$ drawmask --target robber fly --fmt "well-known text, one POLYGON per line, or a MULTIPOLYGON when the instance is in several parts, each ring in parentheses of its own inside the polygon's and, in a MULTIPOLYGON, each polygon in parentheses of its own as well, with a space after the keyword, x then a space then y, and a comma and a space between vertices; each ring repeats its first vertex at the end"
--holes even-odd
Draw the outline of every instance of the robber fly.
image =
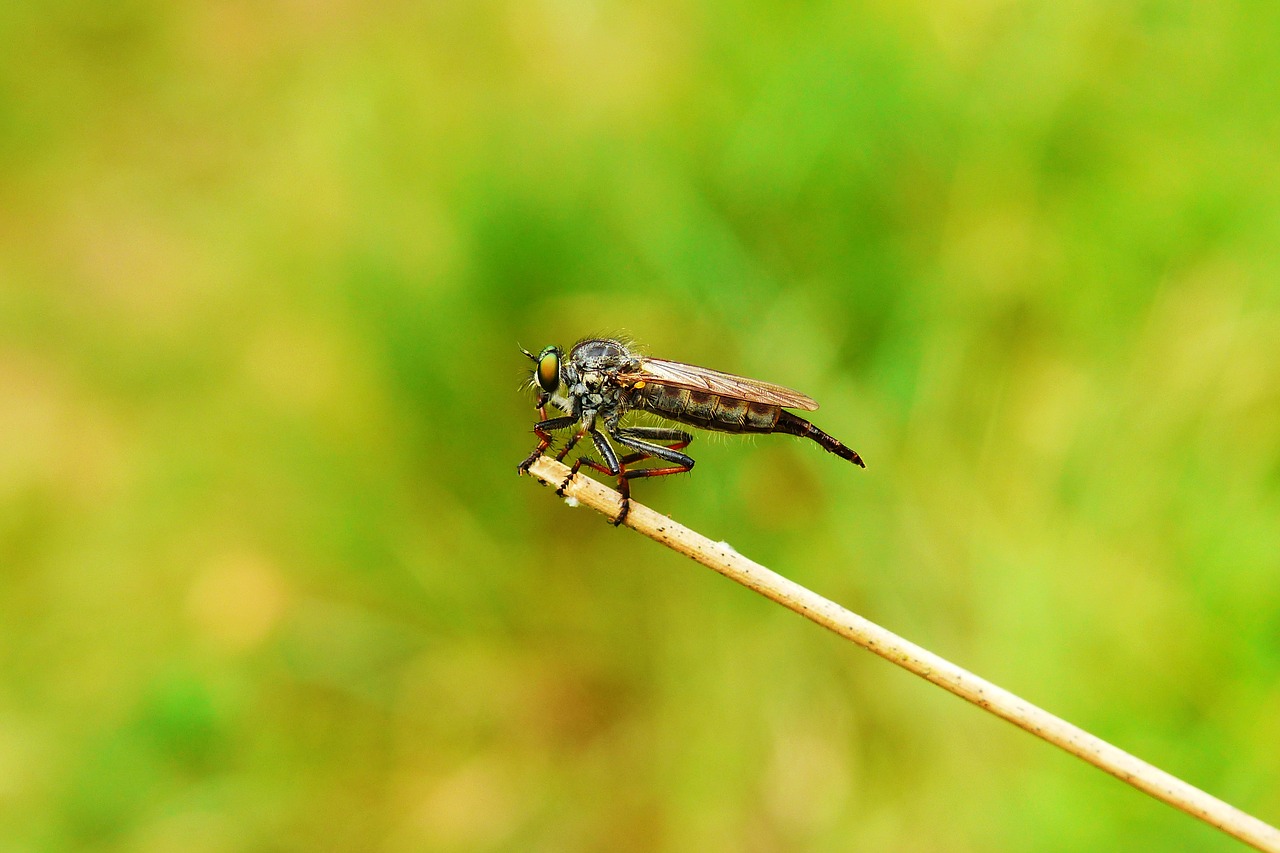
POLYGON ((678 362, 643 356, 619 340, 592 338, 579 341, 565 358, 560 348, 548 345, 539 355, 520 349, 535 365, 528 386, 536 391, 540 421, 532 428, 540 443, 517 468, 522 475, 553 443, 553 433, 576 429, 555 458, 562 461, 583 437, 589 436, 602 462, 581 454, 557 492, 561 495, 582 465, 617 478, 622 508, 613 525, 621 524, 629 512, 630 480, 691 471, 696 460, 681 451, 694 440, 690 432, 669 427, 622 426, 623 417, 634 408, 674 422, 726 433, 785 433, 812 439, 825 449, 863 468, 865 464, 856 451, 784 408, 814 411, 819 405, 810 397, 782 386, 678 362), (659 460, 659 467, 627 467, 648 459, 659 460), (547 405, 567 413, 563 416, 547 418, 547 405), (620 457, 610 440, 631 451, 620 457))

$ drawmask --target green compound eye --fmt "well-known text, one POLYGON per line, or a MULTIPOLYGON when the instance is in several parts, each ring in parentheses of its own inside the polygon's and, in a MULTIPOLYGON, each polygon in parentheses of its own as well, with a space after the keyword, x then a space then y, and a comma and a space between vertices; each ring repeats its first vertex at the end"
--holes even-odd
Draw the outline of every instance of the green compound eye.
POLYGON ((557 389, 560 383, 559 369, 560 351, 554 347, 549 347, 543 351, 538 360, 536 375, 536 382, 542 390, 549 394, 553 394, 557 389))

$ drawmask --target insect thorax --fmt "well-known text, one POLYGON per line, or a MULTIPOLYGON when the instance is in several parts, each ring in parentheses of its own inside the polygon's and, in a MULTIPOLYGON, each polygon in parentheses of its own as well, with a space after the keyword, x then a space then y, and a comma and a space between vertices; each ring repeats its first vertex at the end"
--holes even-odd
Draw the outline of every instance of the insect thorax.
POLYGON ((582 372, 595 371, 606 373, 617 373, 637 369, 641 360, 626 345, 618 341, 609 339, 587 339, 576 344, 569 354, 568 363, 582 372))
POLYGON ((574 405, 573 414, 584 419, 593 419, 596 413, 615 423, 626 410, 626 390, 617 383, 617 375, 638 369, 640 361, 622 342, 606 339, 590 339, 578 343, 571 351, 563 369, 567 394, 574 405))

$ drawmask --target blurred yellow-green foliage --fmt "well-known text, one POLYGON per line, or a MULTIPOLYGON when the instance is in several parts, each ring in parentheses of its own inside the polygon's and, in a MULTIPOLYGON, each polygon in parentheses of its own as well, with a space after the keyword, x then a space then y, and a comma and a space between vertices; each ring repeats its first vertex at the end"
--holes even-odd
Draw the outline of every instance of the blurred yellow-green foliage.
POLYGON ((1232 850, 1235 843, 804 622, 515 476, 534 416, 517 343, 535 349, 595 332, 628 331, 657 354, 794 385, 824 403, 814 421, 864 454, 865 473, 794 438, 698 439, 692 475, 635 485, 638 498, 1263 818, 1280 816, 1280 12, 1269 2, 598 2, 594 0, 160 3, 11 0, 0 5, 0 851, 1232 850))

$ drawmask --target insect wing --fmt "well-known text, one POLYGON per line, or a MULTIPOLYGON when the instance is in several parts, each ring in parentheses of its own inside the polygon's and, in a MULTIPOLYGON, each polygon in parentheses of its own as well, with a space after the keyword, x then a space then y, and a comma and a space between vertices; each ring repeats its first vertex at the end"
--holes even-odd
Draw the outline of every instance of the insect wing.
POLYGON ((736 399, 809 411, 818 410, 818 403, 811 398, 794 390, 778 385, 683 363, 653 358, 644 358, 640 373, 623 374, 620 378, 628 382, 650 381, 659 384, 699 391, 708 392, 736 399))

